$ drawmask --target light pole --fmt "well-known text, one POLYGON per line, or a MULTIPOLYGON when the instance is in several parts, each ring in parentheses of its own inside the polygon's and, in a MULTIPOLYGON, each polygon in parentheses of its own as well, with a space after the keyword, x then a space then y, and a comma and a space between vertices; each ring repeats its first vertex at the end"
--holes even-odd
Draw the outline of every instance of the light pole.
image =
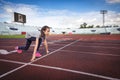
POLYGON ((107 31, 105 25, 105 14, 107 14, 107 10, 100 10, 100 12, 103 16, 103 26, 105 29, 105 33, 107 33, 107 31))

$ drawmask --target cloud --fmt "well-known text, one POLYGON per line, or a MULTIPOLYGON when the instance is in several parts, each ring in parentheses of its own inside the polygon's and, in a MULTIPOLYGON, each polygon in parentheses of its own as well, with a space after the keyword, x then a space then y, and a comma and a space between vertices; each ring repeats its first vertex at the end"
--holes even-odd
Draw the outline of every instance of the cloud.
MULTIPOLYGON (((99 11, 94 11, 82 13, 78 12, 75 12, 67 10, 52 10, 41 8, 40 6, 34 5, 21 4, 7 3, 7 4, 2 6, 3 11, 0 14, 0 20, 2 20, 3 18, 4 21, 11 22, 11 20, 12 16, 11 16, 14 11, 17 12, 24 14, 27 16, 27 21, 26 25, 39 26, 40 26, 48 25, 52 27, 69 28, 67 27, 72 28, 79 28, 80 24, 83 24, 81 23, 85 22, 90 25, 102 25, 102 16, 99 11)), ((112 11, 108 11, 108 14, 107 12, 105 19, 106 17, 106 26, 107 24, 111 25, 115 24, 120 25, 120 13, 119 13, 112 11)))
POLYGON ((106 24, 111 25, 117 25, 115 24, 120 25, 119 21, 120 23, 120 13, 115 12, 113 11, 109 11, 106 16, 106 24))
POLYGON ((116 3, 120 3, 120 0, 106 0, 107 3, 111 3, 112 4, 116 3))

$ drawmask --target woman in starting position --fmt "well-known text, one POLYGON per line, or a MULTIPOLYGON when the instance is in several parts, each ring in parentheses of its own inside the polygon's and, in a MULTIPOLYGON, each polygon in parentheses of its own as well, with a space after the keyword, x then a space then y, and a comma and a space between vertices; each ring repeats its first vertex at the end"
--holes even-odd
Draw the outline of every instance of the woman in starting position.
POLYGON ((48 46, 46 38, 49 34, 50 30, 51 29, 47 26, 43 26, 40 31, 41 32, 35 33, 27 33, 26 35, 27 41, 26 42, 26 46, 18 46, 14 49, 16 49, 18 53, 22 53, 22 50, 28 50, 33 40, 34 42, 35 40, 35 45, 34 49, 31 60, 32 62, 36 57, 40 57, 41 55, 39 52, 39 48, 43 40, 45 46, 46 52, 46 53, 50 52, 48 50, 48 46))

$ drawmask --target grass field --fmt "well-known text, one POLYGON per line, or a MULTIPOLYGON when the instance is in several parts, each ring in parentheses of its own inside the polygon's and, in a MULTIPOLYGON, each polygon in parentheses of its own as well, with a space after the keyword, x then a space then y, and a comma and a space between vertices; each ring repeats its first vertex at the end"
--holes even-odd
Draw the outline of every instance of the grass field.
POLYGON ((0 35, 0 38, 25 38, 25 35, 0 35))
MULTIPOLYGON (((120 35, 119 34, 115 35, 116 34, 112 35, 106 35, 92 34, 94 35, 90 34, 64 34, 66 35, 60 34, 54 34, 50 35, 47 37, 51 38, 55 36, 62 38, 60 37, 64 36, 69 37, 74 36, 74 39, 78 38, 79 36, 80 38, 80 40, 120 40, 120 35)), ((25 38, 25 35, 0 35, 1 40, 3 38, 25 38)))

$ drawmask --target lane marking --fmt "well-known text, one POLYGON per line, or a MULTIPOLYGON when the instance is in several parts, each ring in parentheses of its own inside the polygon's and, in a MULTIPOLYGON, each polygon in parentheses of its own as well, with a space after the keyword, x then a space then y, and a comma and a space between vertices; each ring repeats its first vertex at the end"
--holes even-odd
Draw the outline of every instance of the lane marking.
MULTIPOLYGON (((97 48, 95 47, 100 48, 109 48, 116 49, 120 49, 119 47, 109 47, 101 46, 97 46, 85 45, 80 45, 82 44, 79 45, 75 44, 77 45, 73 45, 71 46, 82 47, 91 47, 95 48, 93 47, 97 48)), ((62 45, 64 44, 60 44, 57 43, 55 44, 52 45, 62 45)))
POLYGON ((21 64, 27 64, 24 62, 14 61, 12 60, 0 59, 0 61, 12 63, 21 64))
POLYGON ((64 41, 71 40, 71 38, 64 38, 62 39, 56 40, 48 42, 48 44, 54 44, 55 43, 64 41))
MULTIPOLYGON (((94 77, 106 79, 113 80, 120 80, 120 79, 106 76, 95 74, 86 72, 80 71, 69 69, 58 67, 51 66, 43 65, 36 64, 30 63, 32 64, 28 63, 27 63, 15 61, 8 60, 0 59, 0 61, 8 62, 12 63, 23 64, 25 64, 19 67, 22 68, 28 65, 33 66, 34 68, 34 66, 38 67, 42 68, 40 67, 45 68, 57 70, 68 72, 79 74, 81 74, 94 77)), ((18 70, 20 68, 17 68, 9 72, 9 74, 18 70)), ((3 76, 8 75, 7 73, 2 76, 0 77, 5 77, 3 76)))
POLYGON ((58 67, 48 66, 44 65, 30 64, 31 65, 39 67, 41 67, 45 68, 58 70, 68 72, 74 73, 81 74, 94 77, 106 79, 113 80, 120 80, 120 79, 116 78, 108 77, 109 76, 104 76, 96 74, 84 72, 83 71, 79 71, 68 69, 58 67))
POLYGON ((97 40, 89 41, 91 40, 83 41, 79 39, 81 43, 82 41, 84 45, 85 42, 87 42, 87 44, 91 44, 91 42, 94 42, 96 44, 104 45, 104 43, 108 43, 105 45, 110 45, 108 44, 114 45, 118 45, 119 46, 120 45, 120 41, 118 42, 115 41, 117 40, 114 40, 110 42, 107 42, 111 40, 99 40, 95 41, 97 40), (113 41, 114 41, 114 42, 113 43, 113 41))
MULTIPOLYGON (((67 50, 61 50, 59 51, 71 52, 79 53, 84 54, 84 53, 87 54, 99 55, 104 56, 111 56, 116 57, 120 57, 120 55, 115 54, 111 54, 105 53, 107 54, 103 53, 97 52, 99 53, 91 52, 87 52, 79 51, 67 50)), ((56 49, 52 49, 50 50, 54 50, 56 49)))
POLYGON ((48 56, 49 55, 50 55, 61 50, 66 47, 71 45, 79 41, 80 40, 76 40, 76 41, 70 43, 54 51, 41 57, 33 61, 33 62, 38 61, 38 60, 48 56))
POLYGON ((14 72, 28 65, 33 63, 34 62, 46 57, 62 49, 75 43, 79 41, 80 40, 75 40, 77 41, 74 41, 58 49, 48 54, 34 60, 34 61, 26 63, 23 65, 19 67, 5 73, 1 75, 0 74, 0 78, 1 78, 14 72))
POLYGON ((1 78, 14 72, 28 65, 28 63, 25 64, 12 70, 5 73, 1 75, 0 74, 0 78, 1 78))
POLYGON ((97 48, 95 47, 100 48, 109 48, 116 49, 120 49, 119 47, 104 47, 104 45, 102 46, 93 46, 89 45, 87 46, 83 45, 78 45, 84 47, 88 47, 89 46, 94 48, 94 47, 97 48))

